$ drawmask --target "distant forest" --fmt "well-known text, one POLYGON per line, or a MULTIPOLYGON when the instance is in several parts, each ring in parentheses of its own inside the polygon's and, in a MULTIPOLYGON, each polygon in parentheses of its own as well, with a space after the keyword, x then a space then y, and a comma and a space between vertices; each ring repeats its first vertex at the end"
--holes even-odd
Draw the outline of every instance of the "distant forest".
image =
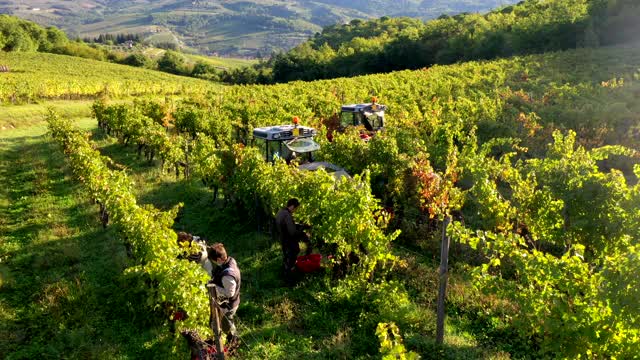
POLYGON ((144 37, 139 34, 112 34, 109 33, 105 34, 101 34, 98 36, 93 38, 89 37, 84 37, 83 41, 87 43, 113 44, 115 45, 124 43, 128 41, 132 41, 134 43, 141 43, 144 37))
POLYGON ((0 51, 44 52, 68 55, 99 60, 107 60, 110 54, 106 50, 93 47, 80 41, 71 41, 63 31, 53 26, 45 28, 33 22, 25 20, 12 16, 0 14, 0 51))
POLYGON ((224 80, 236 83, 276 83, 297 80, 310 80, 386 72, 404 69, 416 69, 437 64, 449 64, 461 61, 481 60, 581 47, 594 47, 614 44, 636 40, 640 30, 640 3, 636 0, 527 0, 516 5, 503 7, 485 14, 464 14, 453 16, 444 15, 435 20, 424 22, 416 19, 383 17, 372 21, 353 20, 349 24, 328 26, 313 38, 288 52, 275 55, 268 61, 250 68, 236 70, 224 80))
POLYGON ((463 12, 483 12, 507 4, 513 3, 518 0, 286 0, 226 0, 222 1, 128 0, 97 0, 67 1, 45 0, 32 1, 0 0, 0 13, 10 14, 46 26, 57 26, 73 36, 96 38, 101 33, 124 34, 141 33, 156 46, 158 42, 174 41, 179 44, 203 53, 215 52, 222 55, 259 57, 258 54, 267 55, 275 51, 286 51, 305 41, 325 26, 346 23, 353 19, 373 19, 385 15, 396 17, 403 16, 424 19, 432 19, 444 14, 457 14, 463 12))

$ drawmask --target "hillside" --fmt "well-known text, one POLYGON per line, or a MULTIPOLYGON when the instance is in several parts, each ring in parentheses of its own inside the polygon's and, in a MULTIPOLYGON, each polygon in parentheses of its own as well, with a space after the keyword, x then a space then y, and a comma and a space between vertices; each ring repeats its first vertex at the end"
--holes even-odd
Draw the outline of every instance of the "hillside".
POLYGON ((276 0, 172 1, 128 0, 88 1, 20 0, 2 0, 0 4, 0 13, 8 13, 46 25, 55 25, 63 29, 71 35, 95 37, 102 33, 141 33, 153 41, 162 42, 178 40, 184 45, 206 52, 215 52, 226 55, 268 55, 275 50, 287 50, 307 39, 327 25, 346 22, 352 19, 369 19, 385 15, 396 16, 410 16, 422 19, 430 19, 445 14, 486 11, 516 1, 508 0, 480 0, 430 1, 407 0, 403 1, 387 0, 364 1, 326 0, 304 0, 288 1, 276 0))
MULTIPOLYGON (((208 325, 207 303, 195 264, 178 259, 174 230, 186 231, 224 244, 243 270, 243 291, 237 326, 243 342, 238 359, 328 359, 375 358, 405 349, 428 359, 632 358, 639 353, 638 263, 640 227, 637 142, 640 120, 640 45, 630 45, 580 49, 358 77, 265 86, 222 86, 207 90, 190 81, 178 94, 153 100, 161 108, 171 106, 175 126, 168 130, 148 116, 151 103, 98 102, 100 129, 93 118, 76 123, 91 135, 73 130, 71 122, 52 119, 48 137, 42 124, 0 132, 0 180, 9 186, 0 188, 0 306, 0 349, 8 360, 31 358, 189 358, 186 342, 169 329, 208 325), (237 145, 243 133, 257 126, 288 123, 294 115, 316 128, 333 117, 341 104, 368 101, 373 94, 388 106, 386 130, 364 143, 356 130, 334 136, 333 143, 318 135, 323 148, 317 157, 347 167, 354 179, 338 183, 325 173, 304 174, 283 162, 266 164, 254 147, 237 145), (360 258, 346 275, 328 264, 325 272, 308 275, 291 289, 280 279, 282 249, 266 230, 269 216, 290 196, 300 197, 302 205, 295 218, 313 225, 313 236, 331 247, 317 247, 341 261, 353 251, 360 258), (440 210, 453 214, 450 277, 444 345, 435 344, 435 328, 439 249, 443 223, 440 210), (190 307, 188 323, 171 321, 167 301, 190 307), (190 151, 191 178, 173 167, 190 151), (112 216, 106 229, 101 223, 97 198, 112 216), (383 215, 381 205, 394 209, 393 218, 383 215), (384 332, 392 323, 399 328, 384 332)), ((21 84, 34 89, 48 74, 35 64, 21 84)), ((67 70, 65 81, 81 83, 88 74, 67 70)), ((123 88, 113 73, 121 67, 109 67, 102 77, 112 77, 114 88, 123 88)))
POLYGON ((611 1, 589 0, 528 0, 483 14, 467 14, 450 17, 444 16, 427 22, 406 18, 384 18, 325 27, 322 32, 285 54, 279 54, 265 66, 261 65, 258 70, 270 76, 272 82, 284 82, 294 80, 309 80, 429 67, 435 64, 450 64, 461 61, 479 60, 567 49, 617 44, 637 40, 637 35, 640 31, 640 3, 629 0, 611 1))
MULTIPOLYGON (((228 86, 131 67, 61 55, 29 52, 1 52, 0 93, 0 262, 0 358, 10 360, 38 358, 99 359, 190 359, 190 350, 182 333, 196 330, 203 337, 211 336, 206 272, 186 257, 196 249, 178 242, 176 232, 185 231, 224 246, 242 270, 241 301, 235 319, 241 344, 233 358, 252 360, 417 358, 428 360, 595 359, 635 359, 640 353, 640 116, 640 44, 637 38, 639 7, 636 0, 529 0, 486 15, 443 17, 430 23, 408 18, 384 18, 329 27, 293 52, 273 59, 290 67, 286 74, 320 80, 264 85, 228 86), (321 271, 296 275, 294 285, 282 278, 282 250, 272 220, 289 198, 301 199, 295 221, 308 225, 313 253, 324 256, 321 271), (337 181, 328 171, 303 171, 297 165, 305 156, 287 157, 283 143, 265 144, 251 137, 256 127, 290 124, 293 118, 318 130, 314 159, 342 166, 351 176, 337 181), (341 105, 374 101, 387 106, 384 130, 374 133, 355 126, 338 129, 341 105), (448 272, 443 342, 437 342, 438 297, 444 270, 448 272), (451 239, 448 266, 439 265, 443 240, 451 239), (277 147, 279 160, 265 161, 264 155, 277 147), (371 71, 390 72, 346 77, 371 71)), ((57 43, 14 38, 2 42, 31 51, 57 43)), ((40 29, 41 40, 59 32, 40 29)))
MULTIPOLYGON (((220 77, 216 74, 258 63, 254 60, 195 55, 190 53, 184 53, 152 47, 147 44, 141 44, 139 36, 125 35, 113 36, 109 34, 99 39, 89 39, 85 41, 69 39, 65 33, 53 26, 46 28, 31 21, 18 18, 10 15, 0 14, 0 51, 7 52, 37 52, 71 56, 81 58, 157 70, 171 74, 187 76, 210 80, 218 81, 220 77), (128 37, 131 42, 126 45, 122 44, 128 37)), ((6 67, 10 64, 0 64, 6 67)))
POLYGON ((35 101, 46 99, 73 99, 94 98, 100 95, 107 95, 114 98, 122 98, 131 96, 150 95, 187 94, 194 92, 201 92, 220 86, 207 81, 177 76, 157 71, 57 54, 14 52, 0 52, 0 64, 8 66, 11 72, 1 74, 0 91, 0 102, 11 102, 15 103, 35 101))

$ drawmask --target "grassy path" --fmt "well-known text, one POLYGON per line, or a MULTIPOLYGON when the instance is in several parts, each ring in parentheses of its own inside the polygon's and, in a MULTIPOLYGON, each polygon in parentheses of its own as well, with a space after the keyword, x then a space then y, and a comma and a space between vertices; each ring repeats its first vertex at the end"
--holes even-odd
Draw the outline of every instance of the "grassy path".
MULTIPOLYGON (((149 358, 170 357, 172 341, 169 334, 157 316, 150 316, 144 305, 145 297, 128 284, 131 280, 121 275, 127 261, 123 247, 110 230, 103 231, 97 220, 96 208, 73 180, 65 167, 62 152, 43 135, 45 130, 42 125, 23 130, 16 130, 0 133, 0 220, 0 358, 13 359, 45 358, 92 359, 110 359, 149 358)), ((91 123, 84 121, 80 125, 88 128, 91 123)))
MULTIPOLYGON (((4 135, 3 133, 16 129, 31 127, 37 124, 42 124, 49 108, 52 108, 62 116, 74 118, 87 118, 91 117, 91 106, 93 101, 87 100, 67 101, 59 100, 36 104, 6 105, 0 105, 0 137, 10 136, 8 137, 16 136, 10 134, 4 135)), ((33 131, 30 129, 29 134, 33 131)))

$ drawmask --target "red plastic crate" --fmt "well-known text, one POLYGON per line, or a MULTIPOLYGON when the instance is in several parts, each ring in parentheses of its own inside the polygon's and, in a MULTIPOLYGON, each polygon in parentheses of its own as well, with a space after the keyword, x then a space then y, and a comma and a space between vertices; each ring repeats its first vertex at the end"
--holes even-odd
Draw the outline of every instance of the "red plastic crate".
POLYGON ((298 256, 296 263, 296 267, 302 272, 307 273, 316 271, 320 269, 321 265, 322 255, 320 254, 309 254, 311 255, 298 256))

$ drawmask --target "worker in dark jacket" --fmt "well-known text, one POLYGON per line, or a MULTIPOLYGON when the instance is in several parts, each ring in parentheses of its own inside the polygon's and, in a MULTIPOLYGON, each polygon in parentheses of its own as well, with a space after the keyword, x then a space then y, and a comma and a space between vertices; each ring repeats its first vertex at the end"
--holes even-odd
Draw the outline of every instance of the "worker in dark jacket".
POLYGON ((294 281, 295 266, 300 250, 299 242, 302 241, 307 244, 307 253, 310 253, 311 247, 308 235, 304 232, 305 226, 296 224, 293 218, 293 214, 301 204, 297 199, 293 198, 288 200, 287 205, 278 212, 276 216, 276 226, 278 230, 283 253, 283 259, 285 279, 290 286, 294 281))
POLYGON ((241 274, 235 259, 227 256, 223 243, 217 243, 209 248, 208 254, 211 261, 218 265, 213 272, 213 283, 215 284, 218 297, 218 302, 222 311, 222 317, 221 321, 222 331, 227 334, 226 341, 227 346, 229 349, 239 346, 237 333, 234 321, 234 316, 239 306, 240 300, 241 274))

